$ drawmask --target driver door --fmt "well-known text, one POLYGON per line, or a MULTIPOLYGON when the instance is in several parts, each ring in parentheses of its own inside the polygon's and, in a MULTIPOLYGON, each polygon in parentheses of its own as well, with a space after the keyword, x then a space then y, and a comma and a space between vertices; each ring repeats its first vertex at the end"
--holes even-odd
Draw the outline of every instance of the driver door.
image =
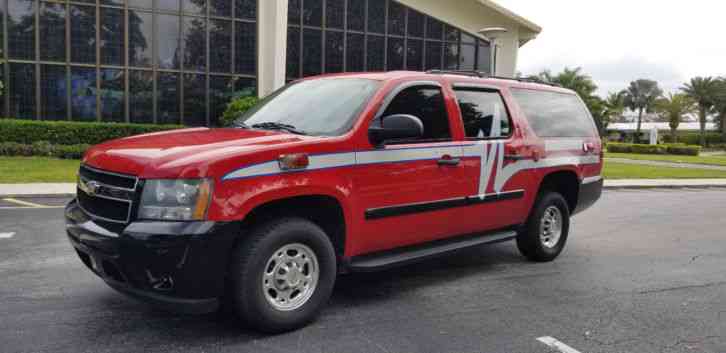
POLYGON ((431 82, 424 84, 410 84, 400 87, 392 92, 377 119, 394 114, 408 114, 418 117, 424 124, 424 136, 419 139, 389 143, 382 147, 356 153, 358 169, 353 178, 360 197, 360 204, 365 213, 358 239, 354 245, 353 254, 364 254, 443 238, 454 234, 463 233, 464 228, 458 229, 457 215, 467 195, 468 185, 462 159, 463 151, 462 143, 453 141, 452 136, 453 127, 445 102, 443 89, 436 83, 431 82))

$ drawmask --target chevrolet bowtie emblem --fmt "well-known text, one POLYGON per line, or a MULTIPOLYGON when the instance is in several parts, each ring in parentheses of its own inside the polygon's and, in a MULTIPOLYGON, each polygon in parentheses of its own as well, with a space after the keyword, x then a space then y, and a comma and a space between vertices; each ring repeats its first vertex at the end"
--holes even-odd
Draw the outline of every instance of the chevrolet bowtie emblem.
POLYGON ((101 187, 99 183, 95 181, 91 181, 85 182, 81 180, 80 185, 79 185, 81 190, 82 190, 90 196, 95 196, 99 191, 101 187))

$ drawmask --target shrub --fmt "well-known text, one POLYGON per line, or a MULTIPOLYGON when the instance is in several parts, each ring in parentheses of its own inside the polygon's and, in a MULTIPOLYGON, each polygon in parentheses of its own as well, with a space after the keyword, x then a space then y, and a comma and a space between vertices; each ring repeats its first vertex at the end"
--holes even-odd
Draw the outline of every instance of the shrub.
POLYGON ((223 115, 220 119, 220 124, 223 126, 229 126, 244 113, 254 106, 259 102, 259 98, 252 96, 248 96, 244 97, 240 97, 233 100, 229 103, 223 115))
POLYGON ((183 128, 179 125, 162 125, 140 124, 85 122, 51 121, 0 119, 0 142, 14 142, 22 144, 31 144, 41 141, 45 141, 52 145, 68 145, 97 144, 108 140, 141 134, 183 128))
MULTIPOLYGON (((700 132, 687 131, 689 132, 683 132, 677 133, 677 141, 680 143, 684 143, 688 145, 700 145, 700 132)), ((726 143, 723 139, 720 133, 710 132, 706 132, 706 144, 709 146, 717 144, 726 143)), ((669 133, 662 137, 664 142, 668 143, 672 142, 672 137, 669 133)))
POLYGON ((632 151, 632 144, 624 143, 618 143, 612 142, 607 144, 607 151, 613 153, 631 153, 632 151))
POLYGON ((656 145, 636 144, 631 145, 631 152, 637 154, 667 154, 667 148, 662 145, 656 145))
POLYGON ((64 159, 81 159, 86 150, 91 146, 86 144, 72 145, 53 145, 45 141, 39 141, 32 144, 22 144, 14 142, 4 142, 0 143, 0 155, 7 156, 35 156, 52 157, 64 159))
POLYGON ((671 144, 666 146, 668 154, 679 155, 698 156, 702 150, 701 146, 693 145, 671 144))

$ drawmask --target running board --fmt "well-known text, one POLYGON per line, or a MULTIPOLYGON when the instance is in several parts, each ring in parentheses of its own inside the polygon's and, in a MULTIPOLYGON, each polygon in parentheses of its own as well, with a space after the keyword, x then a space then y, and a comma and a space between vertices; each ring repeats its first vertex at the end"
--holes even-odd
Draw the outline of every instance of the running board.
POLYGON ((346 268, 351 272, 371 272, 383 270, 394 267, 406 265, 428 259, 445 255, 460 250, 482 245, 502 242, 514 239, 518 234, 514 231, 502 231, 500 232, 442 240, 424 244, 367 255, 352 258, 346 268))

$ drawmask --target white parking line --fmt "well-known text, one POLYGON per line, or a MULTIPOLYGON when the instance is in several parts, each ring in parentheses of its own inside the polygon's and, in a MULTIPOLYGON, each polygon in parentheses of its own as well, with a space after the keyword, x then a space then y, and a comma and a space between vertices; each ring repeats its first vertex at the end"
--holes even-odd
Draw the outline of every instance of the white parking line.
POLYGON ((4 198, 3 201, 16 204, 18 205, 32 207, 36 208, 40 208, 47 207, 47 206, 39 204, 21 200, 16 199, 12 198, 4 198))
POLYGON ((0 239, 9 239, 13 237, 16 233, 14 232, 3 232, 5 233, 0 233, 0 239))
POLYGON ((17 199, 13 198, 3 198, 2 201, 14 204, 21 207, 14 206, 16 207, 0 207, 0 209, 11 209, 26 208, 24 209, 33 208, 39 209, 58 208, 63 208, 63 206, 49 206, 40 204, 17 199))
POLYGON ((546 345, 557 350, 562 353, 581 353, 573 348, 567 345, 552 337, 547 336, 537 338, 537 340, 546 345))

